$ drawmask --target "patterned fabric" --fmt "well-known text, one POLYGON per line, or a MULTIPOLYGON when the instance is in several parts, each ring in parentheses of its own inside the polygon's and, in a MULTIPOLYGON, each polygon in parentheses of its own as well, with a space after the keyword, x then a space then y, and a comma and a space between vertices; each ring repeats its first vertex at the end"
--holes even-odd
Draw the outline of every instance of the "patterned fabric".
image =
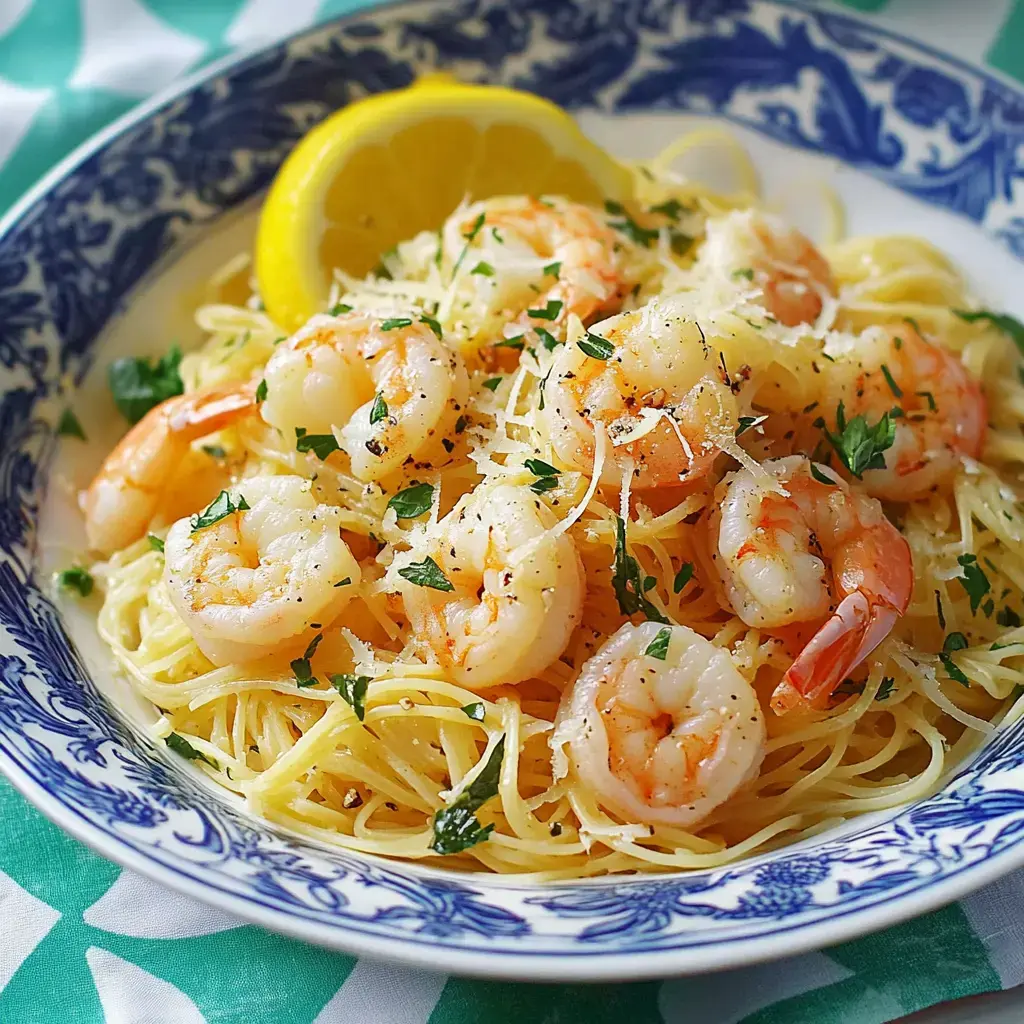
MULTIPOLYGON (((271 934, 169 892, 90 853, 30 809, 6 783, 0 782, 0 1020, 5 1024, 65 1020, 72 1024, 231 1024, 359 1022, 461 1024, 476 1021, 607 1021, 784 1024, 790 1022, 876 1024, 943 1000, 1015 985, 1024 980, 1024 924, 1013 911, 1024 901, 1024 875, 1012 877, 951 907, 870 937, 784 962, 700 978, 624 985, 532 986, 469 981, 338 955, 271 934)), ((0 212, 66 152, 113 118, 181 75, 237 48, 248 48, 363 5, 362 0, 0 0, 0 212)), ((1024 0, 932 0, 923 19, 921 0, 845 0, 845 4, 917 38, 1024 79, 1024 0)))

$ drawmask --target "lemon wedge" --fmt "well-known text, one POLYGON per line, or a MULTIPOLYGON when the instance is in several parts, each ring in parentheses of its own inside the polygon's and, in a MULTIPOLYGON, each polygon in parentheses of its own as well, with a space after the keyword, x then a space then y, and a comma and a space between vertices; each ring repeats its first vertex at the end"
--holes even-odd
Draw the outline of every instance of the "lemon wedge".
POLYGON ((630 173, 584 135, 568 112, 532 94, 502 87, 460 84, 437 74, 403 90, 376 95, 347 106, 310 131, 296 146, 276 175, 262 210, 256 241, 256 274, 261 297, 272 319, 291 331, 326 306, 333 267, 361 277, 377 265, 382 252, 422 230, 438 228, 463 198, 478 199, 504 194, 555 194, 591 204, 627 197, 630 190, 630 173))

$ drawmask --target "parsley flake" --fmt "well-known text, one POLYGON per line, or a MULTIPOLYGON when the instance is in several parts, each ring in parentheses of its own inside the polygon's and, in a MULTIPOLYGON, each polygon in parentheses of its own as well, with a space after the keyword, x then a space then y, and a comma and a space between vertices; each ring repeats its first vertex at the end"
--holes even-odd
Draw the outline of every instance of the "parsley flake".
POLYGON ((689 562, 685 562, 674 576, 673 585, 673 592, 679 594, 685 587, 692 578, 694 574, 694 568, 693 564, 689 562))
POLYGON ((437 338, 439 340, 443 340, 443 333, 441 325, 437 319, 426 314, 421 314, 420 319, 421 322, 430 328, 437 338))
POLYGON ((73 567, 60 571, 57 575, 58 585, 63 589, 76 591, 82 597, 88 597, 94 589, 94 579, 88 571, 80 567, 73 567))
POLYGON ((882 678, 875 696, 875 701, 884 701, 891 695, 894 689, 895 679, 887 676, 882 678))
POLYGON ((478 722, 483 722, 485 718, 485 705, 481 702, 474 702, 461 707, 461 710, 471 719, 478 722))
POLYGON ((401 490, 388 501, 387 508, 395 510, 398 519, 410 519, 419 517, 429 510, 431 506, 434 489, 430 483, 423 483, 401 490))
POLYGON ((943 650, 938 656, 940 661, 944 666, 949 677, 955 681, 966 687, 970 687, 970 680, 952 659, 951 652, 965 649, 969 646, 966 638, 962 632, 952 632, 946 636, 943 646, 943 650))
POLYGON ((955 309, 951 311, 961 319, 968 323, 987 322, 1009 336, 1020 352, 1024 355, 1024 323, 1009 314, 997 314, 987 310, 969 311, 955 309))
POLYGON ((330 454, 341 449, 333 434, 308 434, 304 428, 295 428, 297 450, 304 453, 312 451, 322 461, 326 460, 330 454))
POLYGON ((219 770, 218 762, 195 748, 183 737, 176 733, 170 733, 164 740, 167 747, 185 759, 202 761, 210 766, 215 770, 219 770))
POLYGON ((62 413, 56 426, 56 432, 58 436, 65 436, 74 437, 84 441, 87 440, 86 435, 75 413, 69 408, 65 408, 62 413))
POLYGON ((649 209, 649 213, 661 214, 673 221, 677 221, 683 212, 688 212, 688 208, 676 199, 670 199, 662 203, 653 205, 649 209))
POLYGON ((523 335, 519 334, 509 338, 505 338, 495 343, 493 347, 506 347, 518 350, 522 350, 524 347, 523 335))
POLYGON ((398 570, 400 576, 413 584, 445 592, 452 592, 455 588, 432 557, 428 556, 421 562, 414 562, 398 570))
POLYGON ((759 416, 739 416, 739 425, 735 433, 737 438, 749 429, 757 426, 768 419, 767 415, 759 416))
POLYGON ((381 321, 380 325, 380 329, 385 332, 405 328, 411 326, 413 322, 411 318, 403 317, 397 317, 395 318, 388 318, 381 321))
POLYGON ((613 588, 620 611, 627 616, 641 612, 650 620, 670 625, 670 620, 654 605, 645 596, 646 591, 650 589, 643 574, 639 563, 636 558, 629 554, 626 545, 626 527, 621 517, 616 516, 616 539, 612 581, 613 588))
POLYGON ((816 421, 821 427, 844 465, 851 474, 859 479, 867 469, 885 469, 885 460, 882 453, 893 445, 895 438, 895 425, 891 420, 889 412, 883 413, 876 425, 870 426, 864 416, 858 415, 847 423, 843 403, 839 402, 836 415, 837 433, 833 434, 824 425, 823 419, 816 421))
POLYGON ((754 270, 750 267, 738 269, 732 272, 731 277, 734 279, 743 279, 749 282, 753 280, 754 274, 754 270))
POLYGON ((127 357, 116 360, 108 369, 108 383, 116 406, 129 422, 136 423, 151 409, 167 399, 184 393, 184 385, 179 370, 182 354, 180 348, 174 346, 154 364, 142 357, 127 357))
POLYGON ((316 634, 309 643, 302 657, 292 660, 290 664, 297 684, 300 688, 308 688, 317 683, 317 679, 312 673, 310 662, 323 638, 323 632, 316 634))
POLYGON ((547 351, 553 351, 559 343, 553 334, 543 327, 535 327, 534 332, 541 341, 547 351))
POLYGON ((353 307, 350 305, 342 303, 337 303, 329 310, 329 314, 336 317, 352 311, 353 307))
POLYGON ((258 405, 266 400, 268 392, 268 387, 266 379, 262 378, 258 385, 255 394, 255 399, 258 405))
POLYGON ((561 261, 554 261, 544 266, 542 269, 543 274, 547 276, 551 276, 558 278, 562 264, 561 261))
POLYGON ((363 722, 365 718, 365 701, 370 677, 362 675, 345 674, 332 674, 328 677, 331 684, 348 704, 352 707, 358 720, 363 722))
POLYGON ((663 627, 657 634, 645 650, 645 655, 662 661, 666 661, 669 644, 671 637, 671 630, 667 627, 663 627))
POLYGON ((606 361, 615 353, 615 347, 613 343, 600 336, 588 331, 585 337, 577 341, 577 345, 584 353, 592 358, 606 361))
POLYGON ((482 382, 484 387, 491 391, 495 391, 501 383, 503 379, 501 376, 490 378, 482 382))
POLYGON ((369 421, 371 426, 386 418, 389 414, 388 407, 383 397, 383 393, 378 393, 375 397, 369 413, 369 421))
POLYGON ((162 554, 165 550, 165 541, 155 534, 149 533, 147 536, 147 540, 151 549, 162 554))
POLYGON ((536 319, 540 319, 550 321, 557 319, 563 307, 563 302, 556 300, 548 300, 544 308, 529 308, 526 312, 529 317, 536 319))
POLYGON ((335 588, 344 586, 349 585, 353 582, 350 576, 348 576, 339 581, 333 585, 335 588))
POLYGON ((898 399, 903 397, 903 390, 898 386, 886 364, 882 363, 880 368, 886 382, 894 396, 898 399))
POLYGON ((647 248, 659 237, 659 230, 645 228, 640 225, 628 214, 620 203, 609 200, 604 204, 608 213, 623 217, 618 221, 610 221, 608 226, 623 234, 633 242, 647 248))
POLYGON ((959 556, 957 560, 963 571, 962 575, 956 578, 969 596, 972 614, 976 614, 983 597, 991 590, 991 585, 985 573, 977 563, 976 555, 970 554, 964 554, 959 556))
POLYGON ((494 828, 493 823, 482 828, 474 813, 485 803, 497 794, 501 767, 504 755, 505 741, 504 735, 495 746, 483 768, 474 780, 454 802, 436 813, 434 817, 432 849, 439 854, 448 855, 461 852, 487 839, 494 828))
POLYGON ((190 518, 190 524, 192 532, 208 527, 236 512, 247 511, 250 507, 243 496, 239 495, 236 504, 227 490, 222 490, 218 495, 202 513, 193 514, 190 518))
POLYGON ((486 262, 482 261, 475 265, 470 272, 473 275, 477 275, 489 277, 493 277, 495 273, 493 266, 486 262))
POLYGON ((996 621, 999 626, 1006 628, 1017 628, 1021 626, 1022 620, 1016 611, 1008 606, 1006 606, 996 614, 996 621))

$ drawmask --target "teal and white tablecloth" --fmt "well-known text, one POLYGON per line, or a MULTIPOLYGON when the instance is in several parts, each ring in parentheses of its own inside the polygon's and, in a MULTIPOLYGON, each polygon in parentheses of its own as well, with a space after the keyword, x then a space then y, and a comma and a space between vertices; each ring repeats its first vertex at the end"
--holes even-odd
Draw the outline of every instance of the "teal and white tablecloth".
MULTIPOLYGON (((771 965, 700 978, 618 985, 536 986, 470 981, 359 960, 282 938, 171 893, 94 855, 39 816, 0 780, 0 1024, 349 1024, 505 1024, 694 1022, 698 1024, 878 1024, 944 1000, 1019 985, 1024 979, 1024 874, 1012 877, 955 905, 877 935, 771 965)), ((255 46, 360 6, 366 0, 0 0, 0 213, 65 153, 132 105, 184 74, 234 49, 255 46)), ((843 0, 836 0, 898 30, 1024 80, 1024 0, 843 0)))

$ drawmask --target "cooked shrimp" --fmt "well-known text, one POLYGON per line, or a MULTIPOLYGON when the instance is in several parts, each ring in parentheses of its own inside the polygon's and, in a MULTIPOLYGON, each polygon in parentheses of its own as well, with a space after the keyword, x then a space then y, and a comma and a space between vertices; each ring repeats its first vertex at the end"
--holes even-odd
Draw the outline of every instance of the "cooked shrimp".
POLYGON ((110 553, 142 537, 178 478, 178 470, 194 442, 232 424, 255 408, 255 386, 234 384, 213 386, 168 399, 150 410, 121 440, 108 456, 81 499, 89 547, 104 553, 110 553))
POLYGON ((987 429, 987 404, 981 388, 955 353, 923 339, 909 322, 897 326, 873 327, 860 334, 846 353, 837 354, 833 362, 822 361, 823 406, 830 429, 835 429, 836 412, 841 401, 846 421, 862 415, 873 425, 886 411, 892 414, 895 434, 892 446, 883 452, 885 467, 863 472, 864 487, 871 495, 888 500, 908 501, 921 498, 929 491, 946 483, 961 465, 963 456, 979 458, 987 429))
POLYGON ((378 480, 396 470, 411 457, 423 463, 440 451, 441 440, 453 425, 468 396, 468 377, 460 356, 446 349, 429 325, 410 316, 378 320, 357 312, 335 317, 318 314, 276 350, 265 367, 266 397, 261 406, 263 419, 289 436, 299 429, 311 434, 333 433, 340 447, 349 455, 353 474, 362 481, 378 480))
POLYGON ((607 359, 593 358, 577 344, 565 345, 557 352, 545 385, 542 417, 555 452, 565 463, 587 472, 593 470, 596 424, 601 424, 611 440, 613 456, 607 460, 601 479, 607 484, 620 483, 627 460, 633 467, 633 488, 642 489, 694 481, 708 472, 724 441, 733 441, 739 420, 736 398, 723 380, 722 364, 695 321, 684 319, 668 305, 655 301, 636 311, 625 313, 595 326, 592 332, 615 348, 607 359))
POLYGON ((828 261, 805 236, 770 216, 750 209, 733 211, 707 222, 707 236, 694 269, 699 276, 726 277, 733 288, 749 294, 750 300, 763 306, 767 313, 785 325, 814 324, 821 315, 825 299, 835 296, 835 287, 828 261))
POLYGON ((577 314, 585 323, 616 310, 631 287, 615 255, 621 243, 596 212, 585 206, 564 200, 516 196, 491 198, 456 212, 443 228, 444 250, 451 267, 459 266, 474 291, 467 307, 493 315, 521 330, 541 327, 562 339, 569 314, 577 314), (529 309, 544 309, 542 317, 530 317, 529 309))
MULTIPOLYGON (((546 532, 556 525, 555 515, 525 485, 485 484, 480 485, 440 523, 430 554, 448 582, 449 592, 401 579, 399 586, 413 631, 428 645, 455 681, 475 691, 501 684, 516 684, 537 674, 561 655, 582 613, 585 577, 573 540, 566 534, 550 537, 546 532)), ((395 561, 405 566, 423 556, 422 552, 395 561)))
POLYGON ((583 667, 564 704, 552 743, 567 741, 579 780, 594 791, 601 803, 628 822, 685 827, 698 823, 757 773, 765 752, 765 724, 754 689, 739 673, 727 652, 682 625, 664 626, 649 621, 638 625, 624 624, 583 667), (664 653, 655 658, 650 649, 660 644, 664 653))
POLYGON ((761 468, 771 476, 770 484, 744 468, 724 480, 711 524, 712 556, 732 607, 745 623, 770 631, 798 624, 817 628, 776 689, 771 703, 780 714, 799 705, 824 706, 836 688, 887 635, 908 606, 913 586, 913 567, 909 545, 885 516, 880 503, 845 484, 828 470, 799 455, 765 462, 761 468))
POLYGON ((299 647, 335 619, 349 601, 360 578, 360 567, 340 535, 341 509, 315 503, 308 481, 293 475, 247 477, 231 490, 232 510, 207 526, 193 527, 194 519, 181 519, 172 526, 165 540, 165 580, 172 602, 204 654, 217 665, 245 662, 299 647), (249 509, 236 511, 243 497, 249 509))

